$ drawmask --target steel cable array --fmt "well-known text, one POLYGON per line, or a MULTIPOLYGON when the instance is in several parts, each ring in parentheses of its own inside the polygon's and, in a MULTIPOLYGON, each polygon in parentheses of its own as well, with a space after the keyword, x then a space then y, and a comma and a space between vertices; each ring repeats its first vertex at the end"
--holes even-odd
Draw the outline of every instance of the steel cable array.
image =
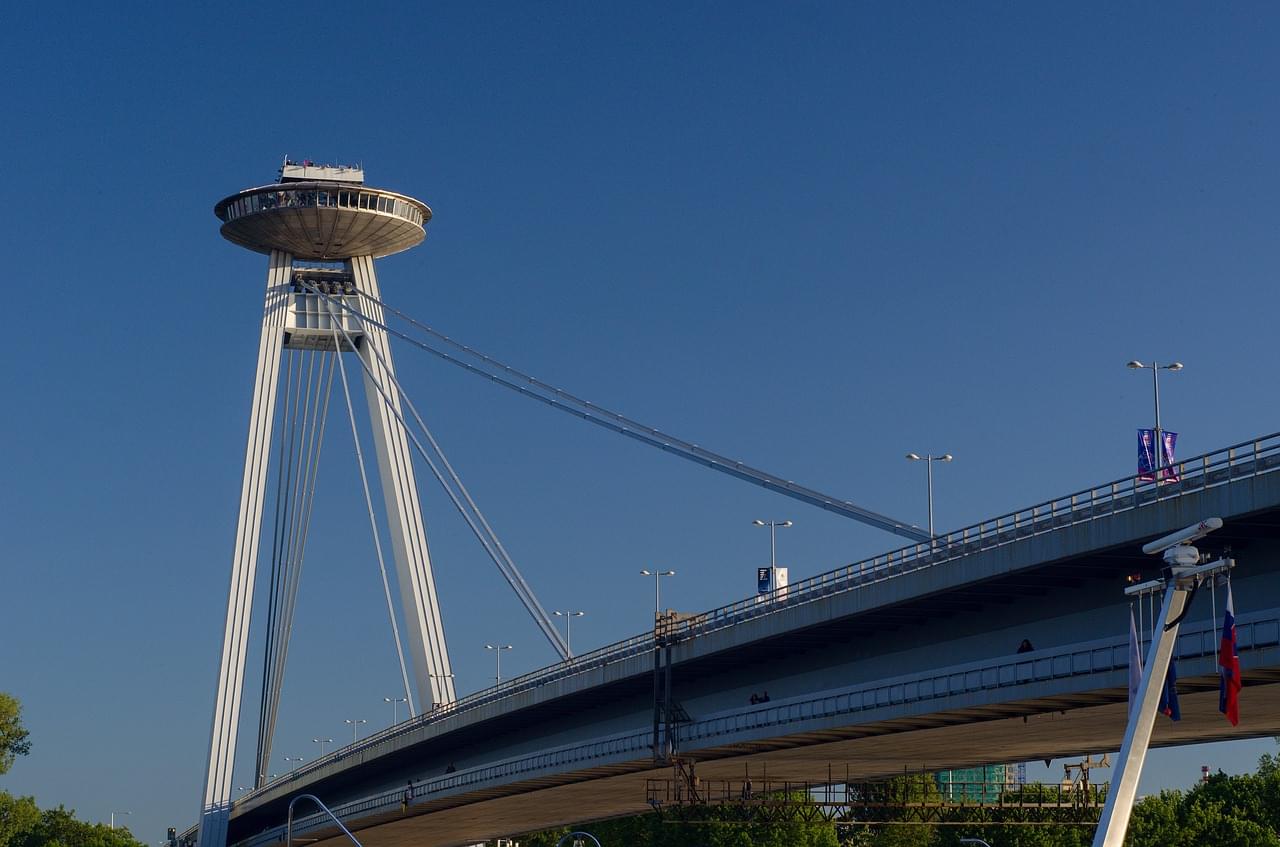
MULTIPOLYGON (((388 409, 399 420, 410 440, 458 511, 558 655, 563 659, 568 658, 568 648, 546 612, 438 444, 413 402, 396 379, 391 377, 394 389, 405 403, 431 448, 430 453, 412 430, 402 413, 396 409, 387 391, 374 376, 367 362, 359 358, 368 379, 382 397, 388 409)), ((377 323, 341 300, 333 298, 316 286, 303 281, 302 286, 320 297, 331 307, 335 304, 349 311, 364 326, 377 323)), ((349 346, 354 350, 356 344, 339 320, 333 323, 349 346)), ((390 368, 375 347, 370 347, 381 368, 390 373, 390 368)))
POLYGON ((314 500, 315 485, 333 381, 336 353, 314 351, 304 354, 290 350, 283 404, 273 540, 271 579, 255 776, 255 784, 261 784, 269 772, 269 764, 302 567, 314 500), (297 365, 296 386, 294 374, 295 360, 297 365))
MULTIPOLYGON (((357 428, 345 366, 339 353, 337 359, 363 490, 369 519, 396 652, 405 693, 405 699, 410 717, 416 716, 414 695, 409 682, 401 639, 391 596, 383 552, 357 428)), ((342 347, 335 328, 333 335, 336 350, 341 351, 342 347)), ((336 326, 336 318, 330 306, 328 310, 332 325, 336 326)))
POLYGON ((373 303, 435 339, 483 363, 483 367, 462 360, 421 340, 366 315, 345 302, 337 301, 338 305, 363 322, 380 328, 420 349, 477 375, 589 422, 683 458, 818 507, 915 541, 929 541, 930 535, 919 528, 823 493, 706 449, 564 391, 503 363, 477 350, 454 340, 379 299, 361 294, 373 303))

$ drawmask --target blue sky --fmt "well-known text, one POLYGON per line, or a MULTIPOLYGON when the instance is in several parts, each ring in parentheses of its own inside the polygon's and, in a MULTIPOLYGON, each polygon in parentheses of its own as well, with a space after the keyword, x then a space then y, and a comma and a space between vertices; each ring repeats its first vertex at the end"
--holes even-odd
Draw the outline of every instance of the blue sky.
MULTIPOLYGON (((35 749, 0 784, 98 820, 122 809, 145 842, 195 820, 207 741, 266 261, 220 239, 211 206, 225 194, 271 180, 282 156, 365 163, 369 182, 420 197, 436 211, 426 245, 379 265, 386 300, 455 337, 602 404, 878 511, 924 524, 924 468, 903 461, 905 451, 956 454, 937 474, 936 523, 944 530, 1129 473, 1135 429, 1151 419, 1150 382, 1122 367, 1131 358, 1185 361, 1164 385, 1164 419, 1187 456, 1275 430, 1274 344, 1280 11, 1264 4, 1047 7, 1042 4, 656 4, 310 5, 304 7, 32 4, 11 8, 0 42, 6 85, 0 143, 5 169, 9 356, 1 366, 4 575, 10 590, 0 622, 0 686, 24 700, 35 749)), ((778 546, 795 579, 896 546, 895 538, 735 482, 555 414, 406 349, 399 354, 406 385, 546 607, 586 609, 573 634, 582 649, 639 632, 652 610, 640 567, 678 569, 663 595, 679 608, 707 609, 749 594, 769 541, 751 518, 793 518, 778 546)), ((315 756, 314 736, 343 738, 345 717, 385 724, 398 677, 345 428, 331 431, 285 693, 277 755, 315 756)), ((459 691, 481 688, 493 670, 484 642, 513 643, 503 674, 541 667, 552 655, 441 494, 426 490, 427 517, 459 691)), ((1202 764, 1244 771, 1270 741, 1159 753, 1146 788, 1191 783, 1202 764)))

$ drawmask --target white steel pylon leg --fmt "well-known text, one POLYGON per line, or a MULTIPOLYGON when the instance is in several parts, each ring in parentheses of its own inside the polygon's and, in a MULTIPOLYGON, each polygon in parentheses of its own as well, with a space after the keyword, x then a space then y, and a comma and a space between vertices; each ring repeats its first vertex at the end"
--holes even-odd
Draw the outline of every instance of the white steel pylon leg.
MULTIPOLYGON (((408 437, 404 425, 387 332, 372 322, 365 323, 359 354, 367 365, 364 382, 382 484, 383 496, 397 569, 397 578, 420 707, 425 712, 432 704, 446 704, 455 701, 454 684, 445 641, 408 437)), ((361 311, 378 323, 385 323, 372 256, 354 257, 350 263, 356 289, 364 295, 361 311)))
POLYGON ((289 254, 273 250, 269 259, 264 311, 254 393, 249 424, 245 462, 223 642, 199 830, 199 847, 224 847, 231 796, 235 750, 264 499, 287 307, 292 260, 289 254))

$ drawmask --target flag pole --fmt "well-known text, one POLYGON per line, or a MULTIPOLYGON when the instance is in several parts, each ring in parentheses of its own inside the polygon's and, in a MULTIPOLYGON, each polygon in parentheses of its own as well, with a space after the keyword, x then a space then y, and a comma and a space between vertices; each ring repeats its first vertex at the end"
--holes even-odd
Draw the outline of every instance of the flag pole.
POLYGON ((1168 580, 1160 616, 1160 626, 1148 652, 1138 692, 1137 709, 1131 708, 1124 738, 1111 784, 1092 847, 1122 847, 1155 722, 1161 693, 1180 625, 1176 622, 1186 605, 1187 591, 1178 588, 1176 580, 1168 580))
POLYGON ((1220 518, 1210 518, 1197 525, 1144 546, 1146 554, 1163 553, 1166 577, 1126 588, 1126 595, 1150 595, 1162 590, 1164 595, 1158 624, 1153 614, 1153 638, 1147 656, 1135 704, 1130 704, 1124 738, 1110 788, 1091 847, 1122 847, 1155 722, 1158 709, 1181 623, 1191 594, 1200 582, 1234 566, 1233 559, 1223 558, 1201 565, 1199 551, 1189 543, 1222 526, 1220 518))

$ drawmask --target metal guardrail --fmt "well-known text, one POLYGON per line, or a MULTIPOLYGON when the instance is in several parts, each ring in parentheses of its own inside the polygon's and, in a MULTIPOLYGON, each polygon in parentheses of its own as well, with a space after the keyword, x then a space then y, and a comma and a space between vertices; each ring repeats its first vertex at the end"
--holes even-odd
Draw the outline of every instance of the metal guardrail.
MULTIPOLYGON (((916 543, 793 583, 769 596, 756 596, 664 625, 662 635, 681 640, 703 635, 826 597, 950 562, 961 557, 1111 515, 1148 506, 1185 494, 1280 470, 1280 433, 1274 433, 1178 462, 1179 482, 1158 485, 1130 476, 1043 502, 937 536, 933 543, 916 543)), ((285 774, 247 796, 300 780, 318 770, 369 749, 388 739, 562 679, 652 652, 655 636, 652 630, 508 680, 381 731, 285 774)))
MULTIPOLYGON (((784 699, 729 714, 714 715, 681 726, 681 743, 727 743, 723 737, 821 719, 844 718, 875 710, 1028 684, 1128 670, 1129 650, 1128 635, 1111 637, 965 663, 805 696, 784 699)), ((648 728, 517 757, 476 768, 466 769, 415 784, 412 800, 532 775, 545 775, 548 768, 591 767, 617 762, 619 758, 644 759, 651 754, 652 733, 648 728)), ((1237 646, 1243 659, 1255 650, 1273 648, 1280 643, 1280 609, 1274 608, 1240 615, 1236 622, 1237 646)), ((1216 656, 1219 644, 1213 621, 1183 626, 1174 657, 1181 660, 1216 656)), ((360 815, 395 811, 404 801, 403 789, 395 789, 337 806, 333 812, 345 819, 360 815)), ((281 842, 286 829, 279 825, 241 842, 240 847, 265 847, 281 842)), ((324 825, 327 818, 317 813, 295 822, 295 830, 305 832, 324 825)))

